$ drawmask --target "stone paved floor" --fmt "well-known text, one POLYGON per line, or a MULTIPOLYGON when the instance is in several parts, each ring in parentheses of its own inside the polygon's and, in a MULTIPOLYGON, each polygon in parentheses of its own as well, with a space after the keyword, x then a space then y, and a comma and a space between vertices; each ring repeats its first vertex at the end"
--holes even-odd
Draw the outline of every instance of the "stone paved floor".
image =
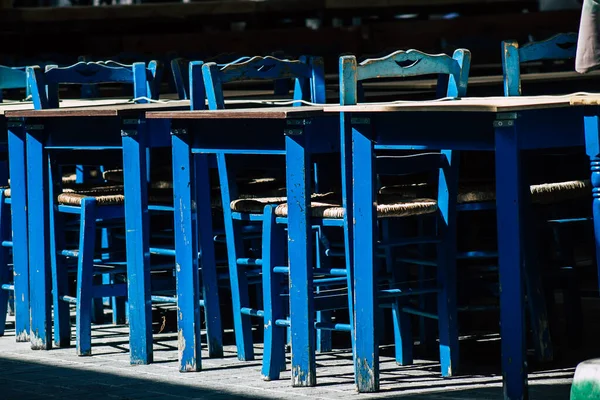
MULTIPOLYGON (((290 388, 290 371, 284 372, 280 381, 265 382, 260 379, 260 354, 254 362, 241 362, 236 359, 234 346, 227 346, 224 359, 203 359, 203 371, 199 373, 178 373, 177 368, 176 333, 155 334, 155 364, 143 366, 129 366, 127 327, 105 325, 94 328, 93 357, 77 357, 74 348, 32 351, 27 343, 15 343, 13 332, 9 330, 6 336, 0 338, 0 399, 68 399, 87 400, 104 399, 230 399, 263 398, 268 399, 301 398, 321 399, 398 398, 409 400, 448 400, 469 399, 488 400, 503 399, 500 378, 495 372, 497 361, 492 366, 492 372, 469 373, 463 376, 450 379, 441 379, 437 362, 419 360, 414 366, 400 367, 388 356, 381 357, 381 393, 374 395, 359 395, 354 391, 351 355, 347 350, 318 355, 318 386, 314 388, 290 388)), ((574 367, 554 367, 530 373, 530 392, 532 400, 568 400, 574 367)))

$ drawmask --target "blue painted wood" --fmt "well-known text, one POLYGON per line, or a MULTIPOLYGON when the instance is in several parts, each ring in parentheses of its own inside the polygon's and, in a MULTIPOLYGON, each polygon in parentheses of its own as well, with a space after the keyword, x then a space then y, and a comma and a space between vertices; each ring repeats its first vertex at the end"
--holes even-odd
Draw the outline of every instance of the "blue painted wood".
MULTIPOLYGON (((290 313, 292 361, 292 386, 316 386, 315 340, 314 323, 315 312, 313 298, 313 285, 312 281, 313 269, 313 248, 310 216, 306 211, 310 209, 310 194, 309 190, 311 181, 309 144, 307 135, 305 131, 302 135, 286 136, 286 183, 288 206, 288 248, 290 263, 293 259, 295 264, 291 264, 289 277, 290 313)), ((311 126, 304 126, 304 130, 310 130, 311 126)))
POLYGON ((94 264, 93 260, 96 235, 96 200, 92 198, 82 199, 79 238, 79 251, 77 273, 77 289, 76 293, 77 297, 76 321, 76 346, 77 354, 81 356, 91 355, 91 333, 93 270, 94 264))
MULTIPOLYGON (((395 348, 395 358, 398 365, 409 365, 413 364, 413 340, 410 316, 406 313, 402 312, 402 308, 409 305, 409 298, 396 298, 392 305, 393 329, 395 348)), ((387 271, 392 277, 392 282, 408 282, 408 269, 406 265, 396 261, 397 249, 392 246, 385 246, 385 263, 387 271)), ((385 242, 391 242, 393 233, 392 221, 388 219, 381 221, 382 239, 385 242)))
MULTIPOLYGON (((314 57, 301 57, 298 61, 281 60, 269 56, 265 57, 242 58, 228 64, 206 63, 190 63, 190 90, 192 98, 192 109, 204 109, 204 95, 208 100, 208 109, 221 109, 225 107, 222 84, 227 82, 254 79, 268 80, 295 79, 294 99, 299 100, 325 101, 324 77, 322 60, 314 57), (198 73, 199 66, 202 66, 202 81, 198 73)), ((238 260, 242 257, 244 249, 241 232, 243 222, 234 219, 230 207, 224 207, 224 218, 226 234, 234 319, 234 327, 239 360, 252 360, 254 356, 252 341, 252 329, 250 316, 240 311, 251 306, 248 294, 248 281, 245 270, 238 265, 238 260)), ((237 186, 235 180, 236 173, 232 155, 227 155, 223 152, 216 151, 217 157, 221 190, 222 204, 229 204, 238 197, 237 186)))
POLYGON ((193 110, 202 110, 206 108, 206 93, 204 84, 202 76, 202 68, 203 62, 199 61, 194 61, 189 63, 189 86, 190 108, 193 110))
POLYGON ((440 352, 441 372, 444 377, 452 376, 458 373, 459 357, 458 328, 457 303, 456 254, 456 203, 458 195, 458 157, 456 152, 448 151, 441 152, 445 156, 447 163, 440 171, 438 182, 438 208, 439 212, 438 225, 438 234, 441 240, 437 247, 437 281, 439 286, 438 301, 438 313, 440 352))
POLYGON ((29 341, 30 325, 29 266, 28 241, 28 222, 26 172, 26 136, 22 120, 8 119, 8 128, 9 167, 11 180, 11 208, 13 251, 14 291, 15 313, 15 335, 17 341, 29 341))
POLYGON ((377 259, 376 206, 377 201, 375 188, 373 184, 375 180, 375 158, 371 138, 371 130, 369 125, 352 125, 352 141, 353 145, 352 156, 352 198, 354 234, 354 266, 361 266, 354 269, 354 280, 353 285, 355 294, 354 321, 354 347, 355 378, 358 391, 362 393, 375 392, 379 391, 379 353, 376 318, 378 304, 377 297, 377 273, 378 263, 377 259))
MULTIPOLYGON (((261 57, 257 56, 228 64, 220 65, 213 62, 205 63, 202 67, 202 72, 209 109, 224 109, 224 102, 222 85, 226 83, 245 80, 272 80, 295 79, 294 100, 302 99, 307 100, 313 97, 313 101, 325 99, 324 78, 322 60, 316 57, 302 57, 298 60, 281 60, 271 56, 261 57)), ((190 80, 196 79, 193 75, 190 80)))
MULTIPOLYGON (((201 75, 201 68, 204 62, 202 61, 188 61, 183 58, 174 58, 170 63, 176 90, 179 98, 182 99, 191 99, 191 95, 194 91, 194 89, 190 89, 190 83, 194 76, 201 79, 195 79, 195 85, 202 84, 201 75)), ((249 57, 239 57, 231 61, 231 55, 225 55, 225 57, 218 56, 207 60, 207 62, 211 61, 223 65, 223 63, 237 63, 249 59, 249 57)), ((203 87, 196 87, 197 94, 196 98, 200 99, 199 95, 202 91, 202 100, 204 104, 205 96, 203 92, 203 87)), ((201 108, 196 108, 192 106, 192 109, 203 109, 201 108)), ((197 104, 201 107, 205 107, 203 105, 197 104)))
MULTIPOLYGON (((521 47, 516 41, 503 41, 502 46, 502 59, 504 82, 504 91, 506 96, 517 96, 522 94, 521 88, 520 63, 543 60, 558 60, 574 58, 576 54, 577 34, 573 33, 565 33, 556 35, 544 41, 529 43, 521 47)), ((549 361, 553 359, 553 350, 548 321, 548 312, 546 307, 543 284, 541 280, 541 275, 537 263, 536 254, 529 254, 525 268, 525 278, 532 329, 536 354, 539 361, 549 361)), ((534 252, 537 247, 530 245, 526 247, 530 253, 534 252)))
POLYGON ((145 103, 149 101, 141 98, 157 99, 160 80, 162 72, 162 66, 153 60, 147 67, 145 63, 135 63, 131 65, 125 65, 112 62, 80 62, 70 66, 64 67, 49 65, 43 70, 37 66, 27 67, 27 84, 32 96, 35 109, 55 108, 59 106, 58 88, 60 84, 84 84, 117 83, 133 83, 134 97, 139 103, 145 103))
POLYGON ((146 138, 151 134, 149 123, 143 119, 132 121, 124 120, 122 130, 123 161, 125 206, 126 248, 128 284, 128 317, 130 328, 130 363, 135 364, 147 364, 153 361, 152 341, 152 316, 150 292, 149 226, 147 201, 148 197, 147 188, 146 138))
POLYGON ((295 78, 302 76, 308 79, 311 78, 312 70, 307 64, 297 60, 283 60, 270 56, 262 57, 258 55, 247 60, 231 63, 221 68, 221 79, 222 83, 235 82, 233 81, 258 79, 263 80, 272 80, 286 78, 295 78))
MULTIPOLYGON (((315 264, 317 268, 316 274, 320 268, 331 268, 330 260, 325 253, 325 244, 328 240, 320 226, 317 226, 313 233, 315 242, 315 264)), ((317 335, 316 340, 317 352, 323 353, 332 351, 332 344, 331 331, 328 330, 318 329, 316 333, 317 335)), ((332 313, 329 311, 317 311, 316 317, 317 323, 329 323, 332 319, 332 313)), ((323 181, 319 186, 319 178, 317 172, 313 171, 314 187, 315 193, 325 193, 328 191, 322 191, 318 188, 320 186, 325 189, 323 181)), ((323 289, 327 289, 326 285, 316 287, 316 293, 321 294, 323 289)), ((345 278, 332 278, 338 282, 343 282, 345 278)), ((328 282, 327 278, 316 280, 322 283, 328 282)), ((312 169, 316 170, 318 166, 315 162, 312 169)))
POLYGON ((286 334, 286 329, 276 325, 276 321, 286 319, 286 313, 281 295, 282 275, 273 272, 273 268, 286 262, 284 250, 286 246, 285 240, 286 236, 283 225, 277 224, 273 206, 266 206, 264 211, 262 259, 264 317, 264 348, 262 370, 262 376, 264 380, 274 380, 279 379, 281 371, 285 370, 286 364, 285 356, 286 334))
POLYGON ((50 349, 52 345, 50 286, 50 267, 49 204, 49 187, 47 171, 47 164, 48 156, 44 146, 44 133, 40 126, 32 126, 26 131, 27 149, 27 204, 38 204, 38 207, 27 207, 29 226, 28 224, 30 279, 31 333, 30 338, 32 349, 50 349))
MULTIPOLYGON (((593 187, 592 192, 592 207, 594 226, 596 248, 600 247, 600 117, 592 110, 590 110, 584 118, 584 126, 586 142, 586 153, 590 160, 591 182, 593 187)), ((596 258, 598 273, 598 285, 600 288, 600 252, 596 252, 596 258)))
POLYGON ((171 70, 175 86, 179 99, 189 99, 188 95, 189 87, 189 77, 192 75, 185 72, 188 67, 188 64, 185 59, 181 58, 176 58, 170 61, 171 70))
MULTIPOLYGON (((250 306, 248 291, 248 281, 245 272, 238 267, 238 260, 244 252, 242 238, 240 231, 242 226, 241 221, 233 220, 231 207, 224 206, 223 211, 227 248, 228 261, 232 295, 233 316, 238 358, 243 361, 249 361, 254 359, 252 336, 251 317, 241 314, 241 308, 250 306)), ((217 161, 221 191, 222 204, 229 205, 233 199, 238 198, 235 169, 227 165, 231 157, 220 152, 217 156, 217 161)))
POLYGON ((504 89, 505 95, 510 96, 521 95, 520 72, 520 64, 533 61, 548 60, 555 60, 575 58, 577 43, 577 33, 561 33, 543 41, 529 43, 520 47, 517 41, 502 41, 502 61, 504 81, 504 89))
POLYGON ((179 367, 180 372, 197 371, 201 370, 201 353, 200 332, 201 328, 199 294, 198 267, 198 241, 196 237, 198 227, 195 221, 196 215, 193 204, 193 194, 195 193, 194 170, 188 135, 172 134, 173 166, 173 183, 175 218, 178 222, 175 232, 177 290, 178 306, 178 333, 179 367))
MULTIPOLYGON (((353 189, 352 185, 353 179, 352 170, 353 166, 352 161, 352 131, 351 116, 345 113, 340 113, 340 148, 341 170, 342 198, 342 204, 345 210, 343 222, 344 230, 344 252, 346 263, 348 289, 349 320, 352 338, 355 334, 354 311, 355 301, 353 288, 354 282, 354 228, 353 189)), ((357 66, 355 58, 347 57, 340 57, 340 104, 356 104, 358 93, 356 75, 354 72, 357 66)), ((352 344, 353 354, 356 354, 356 340, 351 340, 352 344)), ((355 378, 357 375, 356 362, 354 362, 354 366, 355 378)))
POLYGON ((519 133, 516 123, 509 127, 507 123, 495 129, 496 145, 496 168, 498 244, 499 253, 500 295, 500 306, 502 349, 502 364, 505 399, 518 400, 527 398, 527 369, 525 341, 523 283, 521 268, 524 262, 524 255, 522 249, 523 236, 522 217, 522 205, 525 192, 522 185, 521 162, 521 155, 519 145, 519 133))
POLYGON ((25 71, 25 67, 9 67, 0 65, 0 104, 3 100, 3 96, 2 89, 22 89, 27 87, 27 80, 25 71))
MULTIPOLYGON (((5 332, 6 319, 7 319, 9 303, 9 291, 1 289, 5 285, 9 285, 14 282, 11 278, 12 272, 8 262, 9 258, 8 249, 3 246, 0 250, 0 336, 3 336, 5 332)), ((9 229, 10 227, 10 207, 5 201, 5 195, 4 190, 0 190, 0 242, 11 238, 9 229)))
POLYGON ((211 199, 210 194, 212 189, 210 179, 209 159, 207 155, 194 155, 194 167, 193 176, 196 204, 196 230, 199 241, 198 246, 201 251, 201 282, 204 305, 204 311, 209 357, 214 358, 223 357, 223 346, 221 317, 219 305, 218 282, 215 254, 211 199))
MULTIPOLYGON (((439 200, 442 204, 440 258, 448 256, 455 257, 455 233, 444 234, 443 225, 453 232, 456 199, 448 201, 448 174, 456 178, 455 166, 448 166, 447 159, 459 156, 447 151, 442 159, 439 154, 428 154, 396 159, 382 157, 375 162, 371 137, 369 116, 360 115, 353 124, 351 115, 342 112, 340 116, 342 157, 342 189, 346 214, 345 221, 347 229, 346 238, 355 249, 347 252, 353 262, 348 264, 348 269, 352 271, 354 265, 361 265, 361 277, 358 270, 354 271, 354 281, 349 287, 354 289, 354 324, 353 347, 355 351, 355 373, 358 390, 362 392, 378 391, 379 385, 376 326, 376 272, 371 270, 376 267, 375 228, 370 225, 376 223, 374 190, 375 170, 381 173, 401 174, 404 168, 409 174, 419 170, 441 168, 440 161, 446 161, 440 176, 440 188, 444 191, 439 200), (359 194, 365 198, 360 204, 357 198, 359 194), (363 146, 359 151, 358 144, 363 146)), ((359 82, 368 79, 403 77, 430 74, 447 75, 448 79, 439 79, 443 83, 447 83, 444 94, 449 97, 465 96, 470 65, 470 51, 462 49, 454 51, 453 57, 445 55, 430 55, 414 50, 398 51, 384 57, 366 60, 358 64, 355 56, 341 56, 340 61, 340 105, 356 105, 360 97, 359 82)), ((457 369, 458 333, 456 322, 456 293, 455 260, 450 261, 444 260, 438 271, 441 289, 438 301, 440 336, 440 354, 443 376, 449 376, 457 369)), ((400 307, 400 302, 395 302, 393 307, 397 360, 401 363, 412 362, 412 356, 407 347, 413 343, 407 327, 406 317, 401 315, 406 307, 400 307)), ((457 185, 454 180, 450 186, 457 185)))
MULTIPOLYGON (((63 217, 58 209, 58 205, 53 200, 51 207, 49 219, 50 227, 50 238, 52 281, 52 285, 54 336, 54 345, 60 348, 69 347, 71 337, 70 314, 70 304, 61 300, 61 296, 68 294, 69 292, 68 288, 69 284, 67 267, 62 256, 58 254, 58 249, 65 249, 64 224, 63 217)), ((61 191, 62 170, 55 160, 49 162, 49 199, 55 199, 61 191)))

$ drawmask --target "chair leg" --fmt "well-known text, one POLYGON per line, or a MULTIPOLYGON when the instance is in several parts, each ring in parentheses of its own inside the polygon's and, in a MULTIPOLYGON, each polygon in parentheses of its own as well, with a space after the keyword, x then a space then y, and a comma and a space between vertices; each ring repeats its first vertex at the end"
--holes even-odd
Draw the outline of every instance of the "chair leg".
MULTIPOLYGON (((93 324, 105 324, 104 305, 104 298, 92 298, 92 314, 91 319, 93 324)), ((93 285, 98 286, 102 285, 105 281, 103 275, 93 276, 93 285)), ((108 276, 108 280, 110 281, 110 276, 108 276)))
POLYGON ((264 351, 262 369, 263 379, 268 381, 279 379, 281 371, 285 370, 286 360, 285 361, 286 328, 275 325, 276 321, 284 319, 286 314, 284 309, 281 295, 283 280, 281 274, 273 273, 273 268, 278 265, 283 265, 285 261, 286 234, 282 225, 277 224, 273 206, 266 206, 264 214, 263 227, 262 275, 263 283, 264 323, 264 351))
MULTIPOLYGON (((413 364, 413 342, 410 316, 402 311, 402 307, 406 304, 406 298, 396 298, 392 306, 392 313, 396 363, 399 365, 409 365, 413 364)), ((397 265, 395 258, 397 253, 393 247, 385 247, 386 269, 391 273, 394 287, 401 285, 408 280, 406 266, 403 262, 397 265)), ((384 242, 391 241, 392 235, 391 220, 382 220, 382 237, 384 242)))
POLYGON ((221 317, 219 305, 218 282, 216 267, 214 244, 213 224, 211 212, 210 198, 205 195, 211 191, 208 157, 198 155, 194 156, 195 173, 197 210, 197 215, 199 246, 201 250, 201 286, 204 303, 204 311, 209 357, 214 358, 223 357, 223 347, 221 317))
MULTIPOLYGON (((127 323, 126 312, 126 297, 112 297, 111 302, 113 317, 113 324, 118 325, 125 324, 127 323)), ((111 279, 110 283, 114 285, 119 283, 116 277, 112 276, 111 275, 111 279)))
MULTIPOLYGON (((436 321, 425 317, 419 316, 419 336, 420 346, 424 354, 428 356, 433 356, 438 353, 437 346, 437 330, 436 321)), ((430 266, 424 265, 420 265, 418 271, 419 289, 422 289, 427 282, 431 282, 436 279, 436 271, 430 266)), ((436 296, 431 294, 423 294, 419 296, 419 303, 420 309, 430 313, 436 313, 436 296)), ((435 226, 432 231, 430 224, 424 218, 420 218, 418 230, 420 236, 435 236, 435 226)), ((422 244, 418 246, 420 256, 425 257, 432 252, 432 244, 422 244)))
MULTIPOLYGON (((321 353, 330 352, 332 349, 332 340, 331 331, 328 330, 316 329, 316 336, 317 352, 321 353)), ((315 250, 316 254, 316 268, 328 266, 328 261, 324 253, 323 246, 321 243, 321 231, 320 229, 315 232, 316 242, 316 246, 315 250)), ((331 311, 317 311, 316 318, 317 322, 330 322, 332 314, 331 311)), ((318 294, 321 290, 318 286, 316 290, 318 294)))
POLYGON ((232 216, 231 208, 229 206, 231 199, 237 197, 237 193, 235 193, 235 174, 227 165, 226 154, 218 154, 217 159, 221 189, 228 258, 229 269, 232 299, 233 317, 238 359, 244 361, 250 361, 254 359, 253 343, 252 338, 252 326, 250 317, 241 313, 242 307, 248 307, 249 303, 248 284, 246 275, 243 269, 237 263, 238 257, 243 251, 243 246, 240 228, 241 228, 240 221, 235 221, 232 216))
MULTIPOLYGON (((70 309, 70 304, 60 299, 62 296, 69 294, 69 280, 66 266, 63 257, 58 254, 58 249, 65 249, 65 240, 63 226, 63 216, 58 210, 57 206, 53 201, 50 216, 50 252, 52 275, 52 286, 54 339, 55 346, 62 348, 69 347, 71 338, 70 309)), ((50 190, 52 191, 51 198, 55 198, 54 194, 60 190, 60 184, 61 180, 55 178, 61 176, 60 168, 54 160, 50 166, 51 180, 50 190)))
POLYGON ((94 199, 83 199, 81 206, 81 213, 79 251, 77 277, 77 302, 76 325, 76 340, 77 354, 81 356, 87 355, 91 355, 91 319, 92 297, 93 265, 96 229, 96 203, 94 199))
MULTIPOLYGON (((10 221, 10 208, 5 202, 4 191, 0 191, 0 242, 6 240, 10 237, 7 233, 10 221)), ((6 284, 10 284, 12 280, 11 277, 11 271, 8 262, 8 253, 7 248, 0 246, 0 286, 6 284)), ((0 336, 4 336, 6 320, 9 309, 9 291, 0 288, 0 336)))

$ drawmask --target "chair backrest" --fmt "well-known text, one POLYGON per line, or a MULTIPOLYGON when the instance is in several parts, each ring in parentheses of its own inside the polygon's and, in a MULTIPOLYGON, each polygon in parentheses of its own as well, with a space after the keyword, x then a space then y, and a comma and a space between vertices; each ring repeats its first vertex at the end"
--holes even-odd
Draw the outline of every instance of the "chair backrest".
MULTIPOLYGON (((191 76, 190 60, 182 57, 171 59, 170 65, 175 88, 179 99, 184 100, 190 99, 191 94, 190 91, 190 74, 191 76)), ((210 60, 216 62, 221 65, 225 65, 229 63, 241 62, 250 58, 248 57, 241 57, 228 53, 226 54, 220 55, 210 60)), ((192 61, 197 66, 194 68, 199 68, 197 73, 201 75, 201 67, 204 62, 192 61)))
MULTIPOLYGON (((191 92, 197 91, 193 105, 199 109, 204 108, 204 102, 198 100, 204 89, 209 109, 224 109, 223 83, 253 80, 266 80, 275 81, 283 79, 295 79, 293 99, 309 101, 315 103, 325 103, 325 91, 324 70, 322 58, 316 57, 303 56, 296 60, 284 60, 269 56, 264 57, 258 56, 248 59, 223 65, 212 63, 206 63, 201 66, 203 85, 196 81, 200 78, 194 68, 198 68, 198 64, 190 63, 190 74, 191 78, 190 87, 191 92)), ((295 106, 301 106, 301 103, 296 103, 295 106)))
POLYGON ((138 103, 147 103, 149 99, 157 99, 159 94, 157 78, 163 68, 154 60, 147 65, 143 62, 126 65, 112 62, 80 62, 67 67, 47 66, 44 71, 39 67, 27 67, 27 84, 30 89, 35 109, 58 108, 59 104, 58 88, 60 84, 82 84, 80 85, 107 83, 126 83, 133 84, 134 90, 134 97, 138 103))
POLYGON ((577 33, 562 33, 543 41, 529 43, 520 47, 517 41, 502 41, 502 61, 505 96, 517 96, 522 94, 521 87, 520 65, 527 62, 547 60, 562 60, 575 58, 577 45, 577 33))
POLYGON ((7 89, 23 89, 27 87, 26 72, 26 67, 14 67, 0 66, 0 101, 1 103, 3 98, 2 94, 2 90, 7 89))
POLYGON ((367 59, 359 64, 355 56, 341 56, 339 62, 340 96, 340 105, 353 105, 358 103, 358 87, 360 81, 371 79, 407 77, 435 74, 444 76, 448 76, 446 93, 447 97, 461 97, 466 95, 467 84, 470 65, 471 53, 465 49, 457 49, 451 57, 445 54, 432 55, 421 52, 417 50, 397 51, 381 58, 367 59))

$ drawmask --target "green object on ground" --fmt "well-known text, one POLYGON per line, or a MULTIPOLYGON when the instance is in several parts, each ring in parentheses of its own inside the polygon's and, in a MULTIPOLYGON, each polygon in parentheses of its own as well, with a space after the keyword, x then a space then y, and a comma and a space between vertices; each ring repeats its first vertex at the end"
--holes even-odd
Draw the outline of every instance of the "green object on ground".
POLYGON ((577 366, 571 389, 570 400, 600 400, 600 359, 591 359, 593 360, 588 360, 581 363, 577 366))

